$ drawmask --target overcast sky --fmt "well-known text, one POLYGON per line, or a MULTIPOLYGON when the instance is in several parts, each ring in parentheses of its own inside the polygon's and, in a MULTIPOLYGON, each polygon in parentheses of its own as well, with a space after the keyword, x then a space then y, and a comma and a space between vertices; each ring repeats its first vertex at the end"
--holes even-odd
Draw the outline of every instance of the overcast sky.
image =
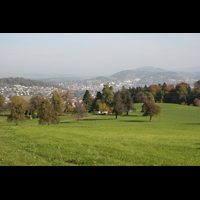
POLYGON ((12 73, 41 74, 48 73, 69 74, 79 76, 109 76, 123 70, 135 69, 141 67, 152 66, 169 70, 179 70, 191 67, 200 66, 200 33, 0 33, 0 65, 1 73, 12 73))

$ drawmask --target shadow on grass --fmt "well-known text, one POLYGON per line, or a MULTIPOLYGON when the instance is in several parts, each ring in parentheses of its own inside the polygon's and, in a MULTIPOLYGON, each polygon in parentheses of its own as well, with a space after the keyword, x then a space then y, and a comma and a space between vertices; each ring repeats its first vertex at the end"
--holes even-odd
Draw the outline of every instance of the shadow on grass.
POLYGON ((142 115, 123 115, 123 117, 142 117, 142 115))
POLYGON ((61 121, 61 125, 63 123, 73 123, 69 121, 64 121, 62 123, 61 121))
MULTIPOLYGON (((148 121, 141 121, 141 120, 120 120, 120 122, 148 122, 148 121)), ((149 122, 150 122, 150 121, 149 122)))
POLYGON ((85 120, 90 121, 105 120, 107 121, 108 120, 114 120, 116 118, 103 119, 97 119, 99 118, 92 119, 88 118, 90 119, 83 119, 85 122, 85 120))
POLYGON ((200 125, 200 123, 185 123, 183 124, 192 125, 200 125))
MULTIPOLYGON (((196 143, 194 144, 199 146, 200 144, 200 143, 196 143)), ((199 149, 200 151, 200 148, 196 148, 199 149)))

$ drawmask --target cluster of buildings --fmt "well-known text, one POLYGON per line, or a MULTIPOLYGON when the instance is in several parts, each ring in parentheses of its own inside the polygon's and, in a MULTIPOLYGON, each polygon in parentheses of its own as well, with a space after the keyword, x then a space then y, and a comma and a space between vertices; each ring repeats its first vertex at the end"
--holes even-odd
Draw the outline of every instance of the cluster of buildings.
MULTIPOLYGON (((62 83, 58 83, 58 85, 65 89, 63 89, 54 87, 40 87, 38 86, 28 87, 20 85, 13 85, 12 87, 8 85, 6 86, 0 86, 0 94, 4 96, 7 102, 10 98, 15 95, 20 96, 31 96, 40 95, 42 96, 51 98, 53 94, 54 90, 58 90, 58 91, 63 93, 67 91, 79 91, 79 92, 84 94, 85 90, 89 90, 91 97, 95 97, 95 96, 99 90, 101 93, 104 86, 107 82, 109 82, 109 86, 113 86, 114 90, 114 91, 121 90, 122 86, 124 86, 127 88, 135 86, 133 85, 139 80, 134 80, 120 81, 112 80, 106 79, 108 80, 102 79, 88 79, 86 80, 73 81, 69 81, 62 83)), ((75 106, 77 101, 81 99, 82 95, 77 95, 73 93, 73 96, 72 100, 73 106, 75 106)))
POLYGON ((125 88, 134 87, 136 83, 137 82, 141 79, 137 79, 124 81, 115 80, 115 81, 107 79, 108 80, 94 79, 89 79, 91 80, 72 81, 68 81, 63 83, 59 83, 59 86, 63 86, 62 87, 67 89, 68 90, 75 90, 84 91, 89 90, 91 96, 94 97, 99 90, 101 92, 104 86, 107 82, 109 82, 109 86, 112 86, 114 90, 114 91, 121 90, 122 86, 127 87, 125 88))
MULTIPOLYGON (((7 86, 0 86, 0 95, 1 95, 5 97, 5 101, 8 102, 12 96, 16 95, 19 96, 23 97, 24 96, 29 96, 31 97, 36 95, 40 95, 45 97, 46 98, 51 98, 53 94, 54 90, 58 90, 58 91, 63 93, 67 91, 59 88, 51 87, 37 87, 39 86, 28 87, 20 85, 14 85, 13 87, 7 86)), ((78 101, 82 101, 82 99, 74 98, 72 98, 72 106, 75 107, 78 101)))
POLYGON ((20 85, 14 85, 13 87, 7 86, 0 86, 0 94, 4 96, 7 102, 10 98, 15 95, 20 96, 31 96, 40 95, 46 97, 52 97, 53 91, 57 89, 59 92, 63 92, 66 91, 59 88, 51 87, 37 87, 39 86, 28 87, 20 85))

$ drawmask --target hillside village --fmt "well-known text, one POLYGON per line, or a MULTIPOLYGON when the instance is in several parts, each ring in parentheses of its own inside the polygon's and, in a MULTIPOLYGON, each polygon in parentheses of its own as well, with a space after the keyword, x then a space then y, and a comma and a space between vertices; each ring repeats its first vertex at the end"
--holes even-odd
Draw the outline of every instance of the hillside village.
MULTIPOLYGON (((81 83, 66 84, 60 83, 59 85, 67 89, 65 90, 60 88, 52 87, 40 87, 38 86, 28 87, 20 85, 16 85, 10 86, 8 85, 4 86, 0 86, 0 95, 3 95, 5 98, 6 102, 9 101, 10 98, 15 95, 20 96, 31 96, 40 95, 42 96, 51 98, 54 90, 57 90, 62 93, 68 90, 71 91, 71 90, 75 90, 82 91, 83 94, 86 90, 89 90, 92 97, 96 97, 95 96, 97 92, 102 90, 105 83, 101 82, 96 83, 88 80, 86 85, 82 85, 81 83)), ((122 83, 118 83, 112 82, 109 84, 111 85, 115 88, 113 89, 116 90, 121 89, 122 85, 124 85, 122 81, 122 83)), ((71 100, 75 102, 77 98, 78 100, 80 97, 81 96, 77 97, 75 93, 74 99, 71 100)))
POLYGON ((66 91, 59 88, 51 87, 37 87, 39 86, 28 87, 20 85, 15 85, 12 87, 8 86, 0 86, 0 94, 4 96, 7 102, 10 98, 15 95, 20 96, 31 96, 40 95, 46 97, 51 97, 53 93, 54 90, 59 90, 57 91, 62 92, 66 91))

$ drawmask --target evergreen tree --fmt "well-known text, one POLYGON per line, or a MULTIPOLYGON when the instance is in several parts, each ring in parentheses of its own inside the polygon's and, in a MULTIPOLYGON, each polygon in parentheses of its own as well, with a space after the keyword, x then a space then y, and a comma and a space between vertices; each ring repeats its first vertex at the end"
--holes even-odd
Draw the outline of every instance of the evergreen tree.
POLYGON ((17 126, 19 121, 22 122, 26 121, 25 116, 25 101, 20 97, 16 95, 14 96, 12 96, 9 103, 8 104, 8 108, 10 111, 11 112, 7 119, 8 122, 12 122, 13 120, 17 126))
POLYGON ((87 89, 83 97, 83 102, 84 102, 86 106, 86 110, 88 111, 89 105, 91 103, 90 98, 91 96, 88 90, 87 89))
POLYGON ((95 98, 96 100, 99 99, 101 100, 102 99, 102 95, 100 91, 98 91, 95 98))

